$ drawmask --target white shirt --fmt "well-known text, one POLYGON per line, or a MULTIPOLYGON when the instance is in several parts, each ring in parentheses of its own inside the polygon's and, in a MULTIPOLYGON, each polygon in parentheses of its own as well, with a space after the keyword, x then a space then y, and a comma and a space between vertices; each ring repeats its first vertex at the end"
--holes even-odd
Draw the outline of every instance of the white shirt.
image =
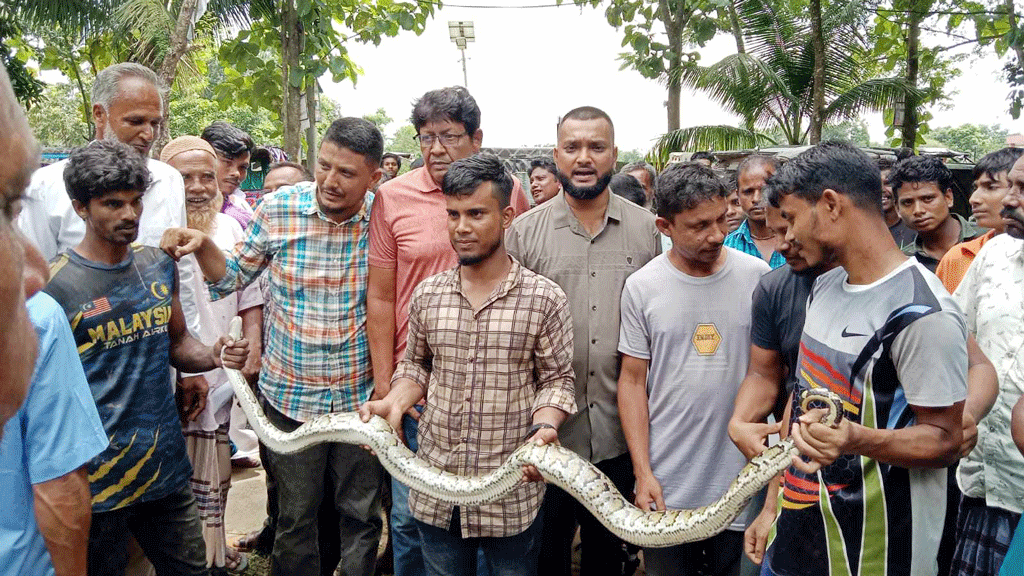
MULTIPOLYGON (((85 223, 74 210, 65 186, 64 171, 68 161, 64 160, 34 171, 18 223, 21 230, 48 261, 78 245, 85 237, 85 223)), ((178 171, 166 164, 154 159, 148 159, 147 163, 153 182, 143 196, 143 206, 137 243, 158 248, 164 231, 172 227, 187 227, 183 181, 178 171)), ((192 334, 199 334, 199 323, 197 313, 198 295, 195 291, 194 277, 198 275, 198 264, 190 254, 178 263, 179 281, 179 298, 188 328, 192 334)))
POLYGON ((1024 459, 1012 439, 1010 430, 1011 410, 1024 391, 1024 274, 1024 242, 1002 233, 988 241, 980 251, 953 295, 964 314, 968 329, 975 337, 980 347, 993 364, 998 377, 999 393, 991 411, 978 425, 978 445, 960 464, 957 475, 959 485, 966 496, 986 499, 987 505, 1020 514, 1024 505, 1024 459))
MULTIPOLYGON (((203 297, 198 306, 200 329, 196 336, 204 345, 212 345, 223 335, 228 333, 230 322, 240 312, 263 304, 263 297, 259 286, 255 282, 245 289, 215 301, 211 301, 205 282, 198 275, 194 277, 195 289, 203 297)), ((227 423, 230 413, 230 401, 233 397, 233 391, 222 368, 218 368, 203 374, 209 385, 208 401, 206 407, 196 420, 188 424, 186 430, 196 430, 213 431, 220 425, 227 423)), ((223 251, 230 252, 238 242, 244 238, 244 233, 240 225, 233 217, 217 212, 210 238, 223 251)))

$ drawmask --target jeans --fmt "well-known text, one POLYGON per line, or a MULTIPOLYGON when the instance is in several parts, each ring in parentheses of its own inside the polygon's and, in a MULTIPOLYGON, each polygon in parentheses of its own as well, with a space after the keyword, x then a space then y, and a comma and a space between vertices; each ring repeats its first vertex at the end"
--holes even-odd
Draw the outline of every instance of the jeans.
POLYGON ((738 576, 740 572, 740 559, 743 554, 744 532, 727 530, 719 534, 704 540, 663 548, 644 548, 645 572, 650 576, 738 576))
POLYGON ((509 537, 487 537, 465 538, 461 536, 460 508, 456 507, 453 514, 451 526, 448 530, 417 521, 421 536, 423 556, 428 576, 473 576, 482 557, 487 570, 494 576, 536 576, 543 520, 539 515, 524 532, 509 537))
MULTIPOLYGON (((626 558, 625 544, 608 530, 569 494, 557 487, 548 484, 540 514, 543 518, 543 532, 540 556, 543 560, 537 571, 540 576, 571 576, 572 545, 578 521, 582 545, 580 574, 587 576, 621 576, 626 558)), ((621 494, 630 499, 635 484, 629 453, 600 462, 595 465, 609 477, 621 494)))
MULTIPOLYGON (((391 482, 392 499, 390 536, 394 553, 394 576, 426 576, 418 528, 409 508, 409 488, 392 478, 391 482)), ((403 433, 409 448, 414 452, 418 451, 417 435, 418 423, 406 414, 402 420, 403 433)), ((423 410, 418 405, 417 410, 423 410)))
MULTIPOLYGON (((340 518, 330 499, 324 498, 318 512, 318 523, 319 549, 321 561, 321 576, 332 576, 340 560, 340 543, 332 537, 333 527, 338 525, 340 518)), ((274 539, 277 527, 278 509, 278 497, 277 482, 269 466, 264 466, 266 482, 267 498, 267 516, 262 529, 257 539, 256 549, 267 555, 272 553, 274 539)), ((268 462, 270 457, 268 448, 260 441, 259 448, 261 462, 268 462)), ((325 486, 329 481, 329 474, 325 474, 325 486)))
MULTIPOLYGON (((394 576, 425 576, 426 572, 417 521, 413 518, 408 502, 410 488, 391 478, 392 499, 390 534, 391 543, 394 554, 394 576)), ((402 420, 403 433, 409 448, 415 453, 418 449, 418 422, 406 414, 402 420)), ((478 554, 477 576, 490 576, 482 551, 478 554)), ((417 405, 416 409, 422 413, 422 406, 417 405)))
MULTIPOLYGON (((371 576, 374 570, 377 550, 383 524, 380 514, 383 470, 376 458, 359 446, 335 443, 329 443, 310 447, 295 454, 280 454, 268 451, 268 460, 264 463, 277 479, 278 501, 278 521, 270 567, 271 576, 320 576, 331 566, 323 566, 318 543, 319 538, 318 511, 324 498, 330 499, 339 516, 339 521, 328 536, 339 542, 342 572, 348 576, 371 576)), ((293 431, 300 423, 284 415, 264 400, 262 404, 268 420, 283 431, 293 431)))
POLYGON ((209 572, 206 563, 206 551, 197 504, 189 485, 186 481, 178 490, 161 498, 106 512, 93 512, 88 545, 88 576, 123 576, 127 568, 129 535, 134 537, 155 569, 157 576, 208 576, 209 572))

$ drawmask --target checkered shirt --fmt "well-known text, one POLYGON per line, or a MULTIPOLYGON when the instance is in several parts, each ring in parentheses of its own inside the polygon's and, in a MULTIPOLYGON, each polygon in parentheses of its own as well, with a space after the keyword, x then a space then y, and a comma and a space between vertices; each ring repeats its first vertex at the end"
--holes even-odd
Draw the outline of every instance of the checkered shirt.
POLYGON ((303 421, 325 413, 356 410, 372 393, 372 374, 365 326, 369 220, 373 194, 367 192, 361 212, 344 222, 332 223, 319 209, 314 182, 302 182, 267 198, 256 210, 245 239, 228 255, 226 275, 218 282, 209 284, 211 298, 216 299, 249 285, 265 269, 269 270, 270 315, 266 321, 266 339, 259 384, 262 393, 273 407, 292 419, 303 421))
MULTIPOLYGON (((536 410, 550 405, 571 414, 576 411, 574 385, 572 320, 566 296, 556 284, 512 261, 511 270, 477 312, 462 293, 458 267, 425 279, 415 290, 410 306, 408 347, 392 378, 410 378, 424 388, 427 402, 419 426, 419 456, 431 464, 457 475, 483 475, 499 467, 515 449, 522 445, 536 410)), ((525 531, 537 516, 544 490, 544 483, 523 483, 507 496, 489 505, 461 507, 462 537, 505 537, 525 531)), ((409 499, 414 518, 448 530, 454 506, 413 490, 409 499)))

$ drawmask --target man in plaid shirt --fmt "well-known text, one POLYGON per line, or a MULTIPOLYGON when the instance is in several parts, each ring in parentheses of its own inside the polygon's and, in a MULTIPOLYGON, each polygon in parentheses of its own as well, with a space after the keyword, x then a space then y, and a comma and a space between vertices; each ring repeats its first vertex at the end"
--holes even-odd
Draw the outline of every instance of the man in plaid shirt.
MULTIPOLYGON (((453 162, 444 177, 442 189, 446 197, 449 235, 461 265, 424 280, 414 291, 410 307, 408 344, 405 357, 394 373, 391 390, 384 399, 369 402, 359 410, 365 421, 373 414, 384 416, 398 430, 402 415, 425 395, 428 401, 420 420, 419 456, 433 465, 458 475, 483 475, 499 467, 524 441, 557 442, 557 427, 576 409, 574 387, 572 322, 566 296, 555 283, 523 267, 506 253, 503 239, 516 211, 509 205, 513 182, 497 157, 478 155, 453 162)), ((497 502, 480 506, 454 506, 413 490, 409 502, 420 531, 427 574, 435 576, 474 572, 480 549, 491 574, 536 575, 541 529, 538 513, 544 490, 543 483, 525 483, 497 502)), ((526 480, 543 480, 535 469, 523 470, 526 480)))
MULTIPOLYGON (((289 432, 310 418, 332 412, 354 411, 371 397, 373 381, 366 335, 366 286, 369 219, 373 195, 367 191, 379 178, 384 139, 372 124, 356 117, 336 120, 326 132, 319 152, 314 183, 304 182, 265 199, 256 210, 246 237, 227 258, 206 235, 194 230, 170 229, 165 235, 161 246, 175 258, 195 252, 214 299, 247 286, 268 269, 272 304, 259 383, 262 406, 272 424, 289 432)), ((265 465, 278 480, 279 516, 271 562, 271 575, 318 575, 334 572, 335 566, 322 566, 317 544, 317 511, 323 497, 331 498, 341 517, 339 528, 343 574, 372 575, 382 526, 380 512, 381 466, 377 460, 356 445, 322 444, 295 454, 269 453, 265 465)))

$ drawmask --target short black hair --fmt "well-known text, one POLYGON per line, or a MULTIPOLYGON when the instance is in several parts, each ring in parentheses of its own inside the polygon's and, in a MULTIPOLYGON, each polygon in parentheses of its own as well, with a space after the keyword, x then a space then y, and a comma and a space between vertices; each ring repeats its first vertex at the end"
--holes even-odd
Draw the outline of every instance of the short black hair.
POLYGON ((887 182, 892 189, 895 197, 899 196, 899 188, 905 183, 934 182, 942 193, 953 188, 953 174, 940 158, 933 156, 912 156, 897 162, 888 175, 887 182))
POLYGON ((743 173, 747 169, 754 166, 770 166, 775 172, 779 169, 783 163, 782 159, 777 156, 758 154, 752 154, 743 159, 738 166, 736 171, 738 180, 738 175, 743 173))
POLYGON ((566 120, 579 120, 583 121, 587 120, 600 119, 606 120, 609 124, 611 131, 612 140, 614 141, 614 125, 609 115, 601 109, 591 106, 582 106, 571 110, 564 115, 559 121, 556 128, 559 130, 566 120))
POLYGON ((894 156, 880 156, 877 160, 877 166, 880 171, 890 170, 895 166, 896 160, 894 156))
POLYGON ((281 161, 270 164, 265 174, 268 174, 273 171, 280 168, 291 168, 300 171, 306 180, 311 181, 315 178, 304 165, 295 162, 287 161, 281 161))
POLYGON ((542 157, 538 158, 535 158, 530 161, 529 169, 527 173, 528 177, 532 177, 532 173, 539 168, 550 172, 553 176, 557 177, 558 173, 558 170, 552 158, 548 157, 542 157))
POLYGON ((633 175, 620 173, 613 176, 609 185, 613 193, 618 195, 640 206, 644 206, 647 200, 645 190, 639 181, 633 175))
POLYGON ((88 205, 93 198, 98 198, 113 192, 130 191, 146 192, 151 183, 151 176, 144 157, 131 147, 118 141, 110 140, 98 140, 77 149, 71 153, 63 174, 67 192, 70 198, 84 205, 88 205))
POLYGON ((335 145, 349 150, 364 157, 366 164, 376 168, 380 165, 384 148, 383 136, 378 128, 372 123, 364 119, 355 117, 344 117, 333 121, 325 133, 323 138, 324 142, 330 142, 335 145))
POLYGON ((1018 159, 1024 154, 1024 149, 1013 147, 1007 147, 989 153, 982 157, 975 165, 972 172, 973 179, 976 180, 985 174, 994 180, 1000 173, 1009 172, 1018 159))
POLYGON ((654 200, 658 216, 670 220, 676 215, 684 211, 692 209, 704 201, 728 196, 728 192, 721 180, 710 167, 694 162, 672 164, 663 170, 656 180, 654 200))
POLYGON ((224 121, 215 121, 203 130, 200 137, 211 145, 218 154, 229 159, 235 159, 246 153, 252 153, 255 147, 253 140, 249 134, 229 123, 224 121))
POLYGON ((806 150, 785 164, 766 180, 764 192, 772 206, 778 207, 782 196, 793 194, 811 203, 817 203, 825 189, 830 189, 850 197, 855 205, 881 215, 881 177, 876 161, 851 143, 840 140, 829 140, 806 150))
POLYGON ((695 152, 691 155, 690 160, 692 162, 699 160, 708 160, 713 162, 715 159, 713 153, 710 151, 705 150, 695 152))
POLYGON ((414 103, 411 119, 413 125, 417 133, 427 123, 431 121, 448 121, 461 123, 465 128, 468 135, 472 137, 480 127, 481 117, 481 111, 475 100, 465 87, 453 86, 428 92, 414 103))
POLYGON ((391 158, 395 160, 397 164, 398 169, 401 169, 402 162, 401 157, 394 153, 389 152, 383 154, 381 160, 381 165, 385 159, 391 158))
POLYGON ((474 194, 481 184, 489 181, 492 185, 492 192, 502 209, 510 205, 513 186, 513 180, 500 159, 492 154, 479 153, 456 161, 450 165, 443 179, 441 189, 446 196, 464 196, 474 194))

